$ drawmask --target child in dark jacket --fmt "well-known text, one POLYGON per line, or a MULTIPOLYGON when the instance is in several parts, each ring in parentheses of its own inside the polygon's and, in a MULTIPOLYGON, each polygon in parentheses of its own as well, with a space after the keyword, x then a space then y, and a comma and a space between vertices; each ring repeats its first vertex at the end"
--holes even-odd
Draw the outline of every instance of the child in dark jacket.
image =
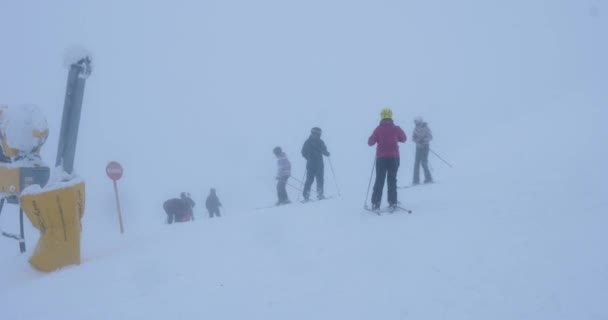
POLYGON ((210 193, 206 200, 206 207, 209 213, 209 217, 212 218, 216 215, 218 217, 220 217, 220 211, 219 207, 222 206, 221 201, 220 203, 219 199, 216 194, 216 190, 214 188, 210 188, 210 193))

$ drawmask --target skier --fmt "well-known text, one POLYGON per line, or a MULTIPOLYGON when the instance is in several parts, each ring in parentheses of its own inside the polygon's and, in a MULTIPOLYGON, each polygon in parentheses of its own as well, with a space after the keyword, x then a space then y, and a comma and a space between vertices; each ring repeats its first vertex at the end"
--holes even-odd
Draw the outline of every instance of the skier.
POLYGON ((368 139, 368 145, 372 146, 377 143, 376 154, 376 178, 372 195, 372 210, 379 210, 385 179, 387 180, 388 193, 388 202, 391 209, 396 208, 398 202, 396 186, 397 182, 396 178, 400 160, 398 142, 404 143, 407 139, 404 131, 393 123, 392 116, 392 110, 389 108, 384 108, 381 112, 381 121, 379 125, 368 139))
POLYGON ((420 165, 423 169, 425 178, 424 183, 432 183, 433 181, 428 165, 428 157, 430 148, 429 143, 433 138, 432 133, 426 122, 420 117, 418 117, 414 120, 415 126, 413 133, 413 140, 416 144, 415 162, 414 166, 413 181, 413 185, 417 185, 420 181, 419 177, 420 165))
POLYGON ((209 217, 212 218, 216 215, 217 217, 221 217, 220 212, 219 206, 220 208, 222 205, 219 199, 216 194, 216 190, 215 188, 211 188, 205 204, 209 214, 209 217))
POLYGON ((167 223, 171 225, 174 221, 177 222, 186 222, 194 219, 192 208, 195 206, 195 202, 191 199, 190 194, 186 192, 182 192, 180 195, 180 198, 176 198, 170 199, 164 202, 163 207, 167 215, 167 223))
POLYGON ((303 193, 304 201, 309 201, 310 191, 313 182, 316 178, 317 194, 317 198, 320 200, 325 198, 323 186, 324 182, 324 167, 323 156, 330 156, 330 155, 324 142, 321 138, 322 130, 318 127, 313 127, 310 136, 304 143, 301 152, 303 157, 307 160, 306 169, 306 179, 304 185, 303 193))
POLYGON ((278 170, 276 178, 277 180, 277 188, 278 202, 275 204, 278 205, 288 204, 292 202, 288 199, 288 195, 286 189, 287 182, 291 175, 291 164, 286 155, 281 148, 277 146, 273 150, 274 155, 277 157, 278 170))

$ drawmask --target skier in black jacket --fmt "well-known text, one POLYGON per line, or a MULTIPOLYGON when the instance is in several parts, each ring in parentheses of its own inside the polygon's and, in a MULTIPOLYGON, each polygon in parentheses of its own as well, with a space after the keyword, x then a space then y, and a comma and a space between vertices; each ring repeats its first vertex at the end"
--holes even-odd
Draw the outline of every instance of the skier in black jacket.
POLYGON ((328 156, 330 155, 324 142, 321 138, 322 130, 315 126, 311 131, 310 137, 305 142, 302 148, 302 156, 307 160, 306 169, 306 179, 303 191, 303 196, 305 201, 309 200, 311 185, 316 178, 317 194, 318 199, 324 199, 324 191, 323 187, 324 181, 324 165, 323 156, 328 156))
POLYGON ((216 190, 214 188, 210 188, 210 193, 206 200, 206 207, 209 213, 209 217, 212 218, 216 215, 219 217, 221 216, 219 207, 221 206, 221 201, 220 203, 219 199, 216 194, 216 190))

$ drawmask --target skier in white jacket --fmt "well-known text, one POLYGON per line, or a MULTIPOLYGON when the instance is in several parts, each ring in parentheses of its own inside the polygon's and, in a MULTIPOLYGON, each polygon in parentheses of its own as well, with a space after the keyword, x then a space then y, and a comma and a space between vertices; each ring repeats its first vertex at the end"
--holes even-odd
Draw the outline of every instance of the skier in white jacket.
POLYGON ((432 133, 426 122, 420 117, 418 117, 414 120, 415 124, 415 128, 413 132, 413 140, 416 144, 415 162, 414 166, 413 183, 415 185, 420 183, 419 172, 420 165, 422 166, 424 173, 424 183, 432 183, 433 181, 428 165, 428 157, 430 149, 430 142, 433 138, 432 133))

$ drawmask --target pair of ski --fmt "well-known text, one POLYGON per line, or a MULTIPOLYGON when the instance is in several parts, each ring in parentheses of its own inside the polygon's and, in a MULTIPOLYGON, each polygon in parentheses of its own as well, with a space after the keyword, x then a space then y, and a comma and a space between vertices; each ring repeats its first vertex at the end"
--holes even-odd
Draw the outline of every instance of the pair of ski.
POLYGON ((392 214, 398 212, 405 212, 411 215, 412 211, 412 210, 406 208, 399 205, 395 206, 375 209, 371 208, 367 205, 365 205, 363 209, 371 213, 373 213, 378 215, 382 215, 384 213, 390 213, 392 214))
POLYGON ((399 189, 405 189, 414 187, 418 187, 420 186, 434 184, 438 182, 434 181, 432 182, 419 183, 408 185, 396 187, 399 189))
MULTIPOLYGON (((280 203, 273 205, 269 206, 265 206, 254 208, 254 210, 270 209, 271 208, 281 207, 287 205, 294 204, 294 202, 290 202, 292 201, 285 203, 280 203)), ((304 204, 309 203, 316 202, 324 200, 332 199, 335 197, 331 196, 326 197, 321 199, 316 199, 302 200, 298 202, 304 204)))
POLYGON ((333 196, 327 196, 329 197, 324 197, 320 199, 312 199, 304 200, 306 199, 299 201, 302 203, 308 203, 321 201, 326 200, 333 199, 333 196))

